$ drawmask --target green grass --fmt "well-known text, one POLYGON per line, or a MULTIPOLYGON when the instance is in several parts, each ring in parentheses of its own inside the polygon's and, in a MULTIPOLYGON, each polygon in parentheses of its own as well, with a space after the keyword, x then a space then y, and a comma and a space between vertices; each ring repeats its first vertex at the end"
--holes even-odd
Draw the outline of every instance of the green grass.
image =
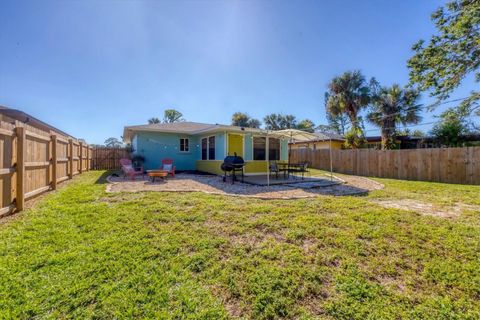
POLYGON ((77 177, 77 181, 47 196, 32 209, 20 214, 17 218, 0 225, 0 318, 169 318, 212 319, 235 317, 266 319, 281 318, 397 319, 402 318, 437 319, 478 319, 480 315, 480 213, 471 212, 454 219, 438 218, 401 210, 385 209, 372 203, 372 198, 410 198, 448 204, 458 201, 474 205, 479 204, 480 187, 410 182, 379 179, 387 188, 363 197, 319 197, 314 199, 269 201, 191 193, 133 193, 105 194, 105 185, 97 182, 102 172, 90 172, 77 177))

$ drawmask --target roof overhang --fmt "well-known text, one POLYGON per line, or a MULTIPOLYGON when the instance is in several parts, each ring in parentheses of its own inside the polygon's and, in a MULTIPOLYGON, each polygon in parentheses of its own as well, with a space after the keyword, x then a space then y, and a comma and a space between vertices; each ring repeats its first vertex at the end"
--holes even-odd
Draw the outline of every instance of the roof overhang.
POLYGON ((171 130, 163 128, 142 128, 142 126, 130 126, 124 127, 123 140, 126 143, 131 143, 131 141, 136 132, 148 132, 167 133, 171 134, 194 135, 201 135, 220 132, 232 132, 242 134, 248 133, 252 133, 266 135, 265 130, 255 128, 239 127, 230 126, 217 124, 205 129, 185 131, 179 130, 171 130))

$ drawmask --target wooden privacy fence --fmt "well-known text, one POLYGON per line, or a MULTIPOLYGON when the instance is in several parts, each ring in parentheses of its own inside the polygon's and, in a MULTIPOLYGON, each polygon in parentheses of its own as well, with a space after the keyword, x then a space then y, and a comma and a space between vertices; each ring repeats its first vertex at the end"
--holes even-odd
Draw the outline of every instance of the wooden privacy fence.
MULTIPOLYGON (((480 147, 464 147, 462 148, 440 148, 424 149, 390 150, 385 151, 368 149, 343 150, 333 149, 332 154, 333 171, 336 172, 356 175, 398 179, 427 181, 464 184, 480 184, 480 147)), ((324 170, 330 170, 330 151, 326 149, 315 150, 307 149, 292 149, 291 154, 291 162, 309 161, 311 167, 324 170)))
POLYGON ((57 184, 91 168, 91 147, 82 141, 61 135, 53 131, 44 131, 19 121, 11 122, 0 121, 0 217, 16 210, 20 212, 24 207, 25 200, 47 191, 57 189, 57 184))
POLYGON ((112 147, 94 146, 92 150, 92 168, 95 170, 117 170, 121 168, 119 160, 125 158, 130 159, 130 149, 123 147, 112 147))

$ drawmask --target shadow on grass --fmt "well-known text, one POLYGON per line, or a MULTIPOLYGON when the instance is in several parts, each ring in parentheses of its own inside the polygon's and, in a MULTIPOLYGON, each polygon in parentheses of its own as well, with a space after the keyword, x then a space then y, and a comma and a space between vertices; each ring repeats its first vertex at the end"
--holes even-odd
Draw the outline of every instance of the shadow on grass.
POLYGON ((95 184, 104 184, 108 183, 107 179, 110 175, 114 175, 115 174, 120 175, 120 172, 117 170, 108 170, 104 172, 103 172, 101 176, 95 181, 95 184))

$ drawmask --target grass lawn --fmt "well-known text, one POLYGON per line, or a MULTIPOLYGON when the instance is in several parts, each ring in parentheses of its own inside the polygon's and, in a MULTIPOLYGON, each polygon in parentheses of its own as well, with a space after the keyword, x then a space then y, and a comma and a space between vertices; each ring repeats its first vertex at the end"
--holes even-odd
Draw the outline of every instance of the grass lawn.
POLYGON ((445 219, 398 209, 384 209, 371 200, 390 198, 416 199, 442 205, 451 205, 458 202, 474 206, 480 205, 480 187, 377 179, 387 187, 362 197, 341 197, 321 196, 315 199, 270 201, 193 193, 106 193, 101 172, 88 172, 58 191, 48 195, 33 208, 0 225, 0 318, 169 318, 214 319, 236 317, 266 319, 278 318, 373 319, 417 318, 422 319, 480 319, 480 212, 468 209, 456 218, 445 219))

